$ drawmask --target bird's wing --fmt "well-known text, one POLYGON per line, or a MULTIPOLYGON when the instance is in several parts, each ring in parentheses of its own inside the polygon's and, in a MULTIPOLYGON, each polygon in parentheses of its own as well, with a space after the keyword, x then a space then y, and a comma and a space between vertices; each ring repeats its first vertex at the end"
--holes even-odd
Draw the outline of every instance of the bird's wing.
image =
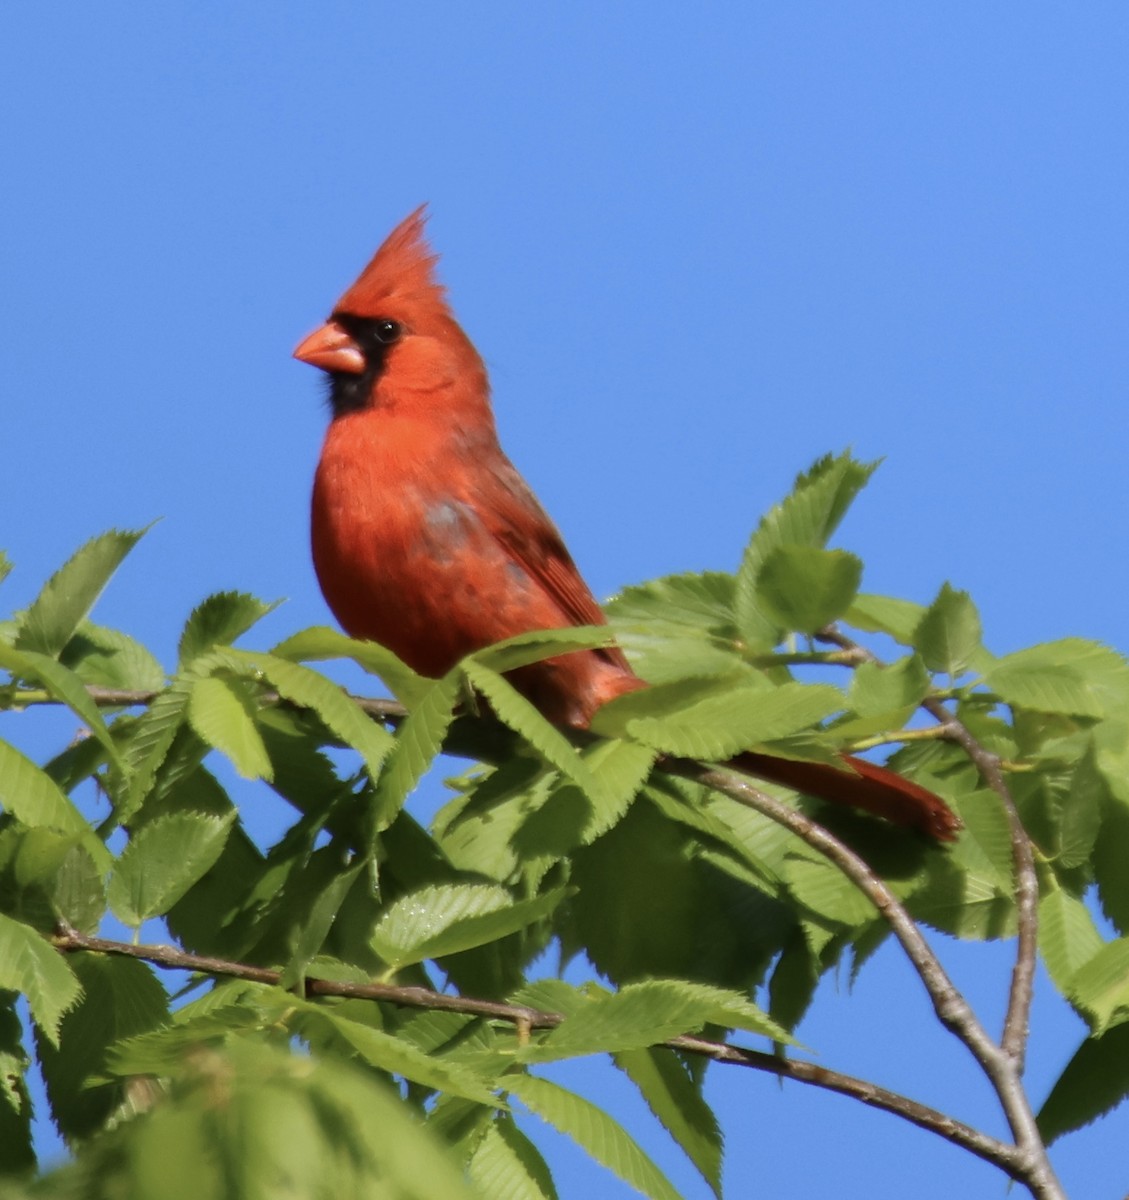
MULTIPOLYGON (((481 491, 474 507, 508 557, 523 568, 562 613, 562 625, 606 625, 606 617, 579 571, 555 526, 517 470, 506 460, 475 476, 481 491)), ((594 651, 630 673, 630 668, 621 651, 616 646, 594 651)))

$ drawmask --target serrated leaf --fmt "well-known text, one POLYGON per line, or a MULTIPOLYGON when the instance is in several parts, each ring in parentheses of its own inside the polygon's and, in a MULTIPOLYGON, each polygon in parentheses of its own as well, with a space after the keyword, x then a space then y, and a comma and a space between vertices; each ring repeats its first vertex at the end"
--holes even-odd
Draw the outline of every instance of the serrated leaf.
POLYGON ((988 939, 1009 936, 1015 931, 1014 887, 1012 877, 1010 829, 1005 815, 993 795, 984 792, 956 800, 953 804, 966 827, 962 836, 944 856, 935 860, 924 885, 907 899, 907 905, 913 914, 943 930, 965 938, 988 939))
POLYGON ((735 577, 717 572, 669 576, 628 588, 610 600, 606 607, 617 641, 641 676, 654 684, 694 676, 724 674, 742 666, 743 661, 734 623, 733 602, 735 577))
POLYGON ((773 623, 789 630, 812 633, 839 618, 848 608, 858 590, 862 574, 862 562, 857 556, 841 550, 827 550, 813 546, 782 545, 771 550, 765 557, 756 580, 757 605, 773 623))
POLYGON ((1102 822, 1103 812, 1110 801, 1110 793, 1104 776, 1098 767, 1096 750, 1092 745, 1077 762, 1071 775, 1069 791, 1058 817, 1058 850, 1056 861, 1060 867, 1069 869, 1089 863, 1102 822))
POLYGON ((1129 938, 1120 938, 1103 946, 1075 971, 1071 978, 1068 998, 1088 1015, 1094 1034, 1102 1035, 1113 1025, 1125 1023, 1129 1018, 1129 938))
POLYGON ((754 646, 775 644, 779 636, 779 627, 760 607, 757 586, 758 577, 769 554, 780 546, 824 547, 850 505, 879 463, 864 464, 845 453, 836 457, 826 455, 798 478, 790 495, 763 518, 747 546, 737 578, 735 601, 737 627, 746 642, 754 646))
POLYGON ((615 1063, 635 1084, 650 1110, 684 1152, 717 1197, 721 1200, 722 1135, 716 1117, 687 1071, 672 1050, 646 1048, 620 1052, 614 1056, 615 1063))
POLYGON ((341 1011, 303 1001, 289 1002, 284 994, 279 994, 277 1004, 302 1013, 301 1023, 304 1028, 324 1028, 345 1042, 366 1062, 378 1069, 402 1076, 424 1086, 492 1107, 500 1107, 500 1100, 473 1071, 455 1061, 427 1054, 408 1041, 348 1017, 341 1011))
POLYGON ((97 864, 102 865, 108 863, 108 854, 104 846, 91 831, 86 821, 70 799, 46 773, 9 743, 0 741, 0 806, 28 827, 44 827, 78 835, 97 864))
POLYGON ((1049 893, 1039 902, 1039 949, 1053 982, 1063 995, 1070 995, 1074 975, 1083 965, 1102 949, 1103 941, 1085 905, 1078 899, 1060 888, 1049 893))
POLYGON ((1129 1024, 1122 1024, 1111 1029, 1101 1037, 1086 1038, 1053 1086, 1037 1117, 1040 1133, 1048 1145, 1063 1134, 1082 1127, 1113 1109, 1129 1095, 1129 1024))
POLYGON ((708 1025, 740 1028, 782 1041, 792 1040, 779 1025, 739 993, 682 980, 650 980, 625 985, 616 993, 591 991, 580 1006, 538 1044, 518 1053, 519 1060, 548 1061, 554 1058, 637 1049, 659 1044, 679 1035, 699 1030, 708 1025))
POLYGON ((338 687, 325 677, 306 667, 268 654, 231 650, 217 650, 211 658, 239 673, 259 674, 286 700, 312 710, 328 729, 360 754, 372 779, 378 779, 383 760, 393 746, 393 737, 370 718, 338 687))
POLYGON ((571 1138, 592 1157, 651 1200, 679 1200, 678 1193, 658 1168, 623 1128, 606 1113, 578 1095, 546 1080, 526 1075, 506 1077, 507 1089, 545 1121, 571 1138))
POLYGON ((61 1020, 57 1049, 40 1038, 38 1049, 53 1119, 66 1138, 85 1138, 99 1131, 113 1111, 127 1099, 130 1084, 121 1080, 92 1087, 92 1079, 105 1075, 107 1049, 119 1040, 144 1034, 164 1025, 169 1016, 166 992, 147 963, 124 957, 82 953, 67 957, 83 989, 83 997, 61 1020))
POLYGON ((302 919, 292 933, 293 950, 279 981, 281 987, 291 989, 299 983, 310 964, 320 952, 354 882, 367 866, 364 856, 355 856, 351 864, 343 868, 338 855, 332 845, 316 851, 312 861, 318 872, 317 876, 308 876, 303 881, 312 885, 316 896, 308 905, 303 905, 302 919))
POLYGON ((597 776, 592 773, 573 745, 523 696, 504 678, 471 657, 461 663, 461 669, 472 686, 486 697, 498 719, 517 733, 549 763, 575 782, 586 793, 600 800, 604 799, 604 789, 597 776))
POLYGON ((853 672, 848 695, 850 706, 860 717, 877 716, 904 708, 916 707, 928 692, 930 680, 922 658, 914 653, 886 666, 871 662, 861 662, 853 672))
POLYGON ((49 1040, 57 1045, 59 1022, 63 1015, 78 999, 82 988, 64 959, 53 946, 31 927, 0 913, 0 988, 17 992, 26 996, 33 1019, 49 1040))
POLYGON ((824 920, 839 925, 856 928, 866 925, 877 916, 877 910, 862 892, 834 866, 825 859, 796 855, 784 861, 783 876, 796 900, 824 920))
POLYGON ((1037 711, 1088 717, 1098 717, 1123 712, 1129 703, 1129 663, 1117 652, 1101 644, 1077 638, 1068 638, 1031 647, 999 658, 984 673, 985 683, 1008 704, 1037 711))
POLYGON ((912 646, 915 632, 926 611, 925 607, 915 602, 873 594, 860 594, 855 599, 846 615, 846 622, 856 628, 873 633, 885 633, 904 646, 912 646))
POLYGON ((136 640, 119 631, 84 620, 68 642, 59 660, 87 685, 142 691, 158 691, 166 685, 165 672, 153 654, 136 640))
POLYGON ((418 674, 405 664, 391 651, 374 642, 351 639, 338 631, 324 626, 309 628, 289 637, 271 650, 273 656, 293 661, 323 661, 341 658, 349 658, 366 671, 379 677, 389 688, 397 699, 409 706, 415 703, 433 681, 418 674))
POLYGON ((271 780, 273 774, 271 761, 256 724, 256 707, 252 697, 242 683, 213 675, 197 679, 192 683, 186 713, 190 725, 204 743, 226 755, 243 778, 271 780))
POLYGON ((618 621, 635 623, 659 620, 665 625, 680 625, 704 631, 723 631, 732 627, 735 579, 732 575, 719 572, 705 572, 665 576, 640 585, 627 587, 608 601, 606 608, 610 616, 618 621))
POLYGON ((376 815, 376 832, 386 828, 394 819, 442 748, 443 740, 454 718, 454 710, 462 696, 461 677, 455 670, 431 685, 415 700, 408 716, 400 725, 395 737, 395 743, 385 763, 377 782, 373 805, 376 815))
POLYGON ((179 664, 182 669, 190 665, 196 658, 218 646, 230 645, 263 617, 278 607, 279 602, 267 603, 247 593, 230 591, 212 594, 200 603, 191 613, 182 632, 178 647, 179 664))
POLYGON ((483 1195, 494 1200, 556 1200, 557 1194, 547 1164, 533 1143, 521 1132, 508 1114, 502 1114, 485 1129, 467 1164, 468 1177, 483 1195))
POLYGON ((631 715, 661 712, 666 695, 651 696, 656 688, 620 698, 600 711, 601 730, 610 714, 621 724, 629 737, 653 749, 685 757, 721 761, 752 747, 781 739, 813 726, 845 705, 843 694, 831 686, 788 683, 772 689, 724 684, 711 689, 697 699, 683 705, 681 696, 673 695, 670 711, 662 715, 631 715))
POLYGON ((485 884, 448 884, 422 888, 396 900, 382 916, 372 935, 371 945, 384 961, 397 970, 413 963, 457 953, 495 941, 548 916, 568 894, 567 889, 561 888, 532 899, 515 902, 504 888, 485 884))
POLYGON ((534 630, 511 637, 479 651, 474 655, 475 661, 500 674, 504 674, 524 666, 578 650, 604 648, 615 645, 615 636, 607 625, 569 626, 553 630, 534 630))
POLYGON ((967 592, 954 589, 946 581, 933 603, 922 617, 914 633, 913 643, 929 670, 957 676, 963 672, 981 647, 981 625, 978 612, 967 592))
POLYGON ((124 803, 120 805, 116 814, 121 823, 127 823, 140 807, 152 786, 158 771, 165 760, 184 721, 192 680, 182 677, 173 681, 166 690, 157 695, 133 725, 123 748, 123 754, 130 769, 131 779, 128 795, 124 803))
POLYGON ((64 834, 48 828, 40 827, 23 830, 11 860, 13 882, 21 892, 34 891, 44 895, 54 917, 63 919, 72 927, 88 934, 96 929, 105 909, 105 890, 102 871, 97 868, 86 846, 87 839, 78 834, 64 834))
POLYGON ((66 705, 85 722, 91 733, 101 743, 114 767, 124 771, 125 767, 115 743, 98 708, 80 678, 53 657, 31 650, 18 651, 0 642, 0 667, 21 678, 37 680, 49 694, 66 705))
POLYGON ((182 813, 156 818, 144 825, 134 836, 118 861, 110 880, 108 898, 111 909, 122 922, 132 927, 138 927, 149 918, 166 912, 215 862, 221 853, 235 818, 233 813, 221 818, 197 813, 182 813))
POLYGON ((22 619, 15 643, 17 649, 36 651, 54 657, 58 655, 90 610, 120 563, 146 531, 115 531, 100 535, 83 545, 47 582, 22 619))

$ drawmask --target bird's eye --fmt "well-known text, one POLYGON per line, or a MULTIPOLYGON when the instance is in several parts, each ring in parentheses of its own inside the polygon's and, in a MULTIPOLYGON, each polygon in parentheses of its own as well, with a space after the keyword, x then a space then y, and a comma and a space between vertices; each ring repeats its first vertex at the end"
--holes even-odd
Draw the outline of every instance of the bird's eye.
POLYGON ((390 319, 380 319, 375 322, 374 330, 377 340, 384 344, 391 344, 398 340, 402 333, 402 326, 397 322, 390 319))

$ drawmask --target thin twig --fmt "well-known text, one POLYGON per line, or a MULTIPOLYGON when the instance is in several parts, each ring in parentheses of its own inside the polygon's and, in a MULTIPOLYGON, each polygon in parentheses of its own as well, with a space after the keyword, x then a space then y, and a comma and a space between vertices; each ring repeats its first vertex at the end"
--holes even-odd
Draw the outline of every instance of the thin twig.
MULTIPOLYGON (((813 1064, 693 1035, 680 1035, 655 1045, 708 1058, 716 1062, 760 1071, 841 1094, 904 1119, 963 1148, 997 1166, 1018 1182, 1024 1182, 1022 1161, 1015 1148, 937 1110, 865 1080, 813 1064)), ((307 978, 304 984, 305 995, 374 1000, 408 1008, 448 1011, 510 1023, 519 1030, 552 1029, 564 1022, 564 1015, 509 1003, 448 994, 417 986, 402 986, 376 982, 357 983, 307 978)), ((132 957, 156 966, 277 986, 283 972, 215 957, 189 953, 168 945, 136 944, 85 935, 68 928, 52 940, 60 952, 88 952, 132 957)))
MULTIPOLYGON (((1012 852, 1017 918, 1017 950, 1011 978, 1007 1010, 1000 1044, 1003 1050, 1015 1063, 1020 1075, 1024 1068, 1037 957, 1039 887, 1032 846, 1001 768, 1001 758, 982 745, 965 725, 936 697, 927 697, 921 705, 939 724, 949 738, 961 746, 988 785, 999 797, 1008 821, 1012 852)), ((877 656, 831 625, 816 635, 818 641, 834 645, 844 652, 857 652, 864 661, 879 663, 877 656)))
POLYGON ((1046 1200, 1065 1200, 1048 1158, 1014 1058, 992 1040, 959 990, 955 987, 914 921, 887 886, 858 855, 827 830, 803 814, 752 785, 746 778, 722 769, 683 760, 669 760, 663 769, 706 785, 784 826, 830 861, 866 895, 890 927, 927 990, 939 1020, 971 1051, 995 1090, 1015 1139, 1021 1179, 1036 1197, 1046 1200))

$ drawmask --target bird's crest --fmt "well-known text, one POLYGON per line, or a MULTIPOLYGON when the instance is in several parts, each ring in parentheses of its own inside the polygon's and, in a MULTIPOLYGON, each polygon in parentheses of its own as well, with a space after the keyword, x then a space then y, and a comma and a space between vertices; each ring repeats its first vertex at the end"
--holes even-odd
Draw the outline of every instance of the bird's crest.
POLYGON ((390 302, 396 307, 410 306, 445 307, 445 290, 435 277, 434 270, 438 258, 425 240, 426 205, 421 205, 394 228, 357 279, 336 303, 335 312, 371 317, 388 315, 390 302))

